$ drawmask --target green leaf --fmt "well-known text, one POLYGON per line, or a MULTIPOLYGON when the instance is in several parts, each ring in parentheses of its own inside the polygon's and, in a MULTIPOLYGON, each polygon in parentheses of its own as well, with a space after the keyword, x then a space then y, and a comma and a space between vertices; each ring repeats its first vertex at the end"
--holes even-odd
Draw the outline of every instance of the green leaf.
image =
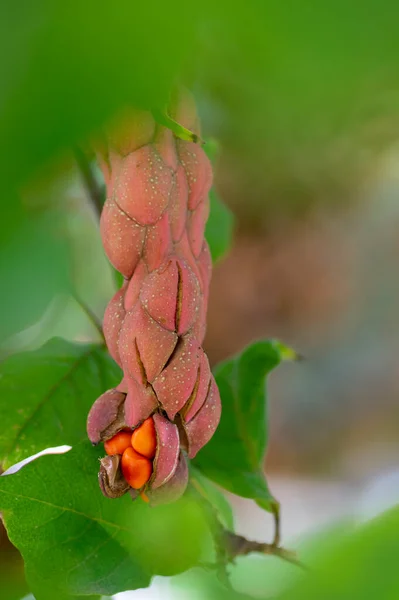
POLYGON ((233 233, 234 222, 234 218, 233 214, 230 210, 219 198, 214 188, 212 188, 210 194, 211 209, 209 218, 206 225, 205 236, 210 248, 212 258, 214 263, 224 256, 231 246, 233 233))
POLYGON ((224 527, 230 531, 234 531, 234 516, 232 508, 229 502, 225 496, 214 484, 201 474, 201 472, 192 465, 190 465, 190 482, 194 488, 199 494, 202 499, 211 505, 215 511, 220 522, 224 527))
POLYGON ((98 458, 100 450, 85 442, 75 446, 73 450, 63 455, 45 456, 27 465, 16 474, 0 477, 0 509, 11 541, 20 550, 25 562, 27 580, 37 600, 68 600, 73 596, 96 594, 111 595, 124 590, 147 586, 153 574, 170 575, 184 571, 197 562, 209 535, 205 519, 199 506, 187 498, 182 498, 174 504, 152 508, 140 499, 133 502, 128 494, 115 501, 102 496, 97 481, 98 458))
POLYGON ((0 365, 0 420, 2 424, 0 432, 0 463, 3 469, 47 447, 65 444, 73 444, 86 438, 86 418, 89 410, 95 399, 105 391, 119 383, 121 376, 119 368, 109 356, 105 348, 97 345, 72 344, 56 337, 37 351, 11 356, 0 365))
MULTIPOLYGON (((205 236, 209 246, 213 262, 214 263, 223 257, 231 247, 234 227, 234 215, 219 197, 213 186, 210 192, 210 214, 206 225, 205 236)), ((209 159, 215 167, 220 150, 218 141, 214 138, 210 138, 206 140, 204 148, 209 159)))
POLYGON ((220 391, 223 409, 220 424, 215 434, 208 444, 202 449, 194 461, 195 465, 208 477, 226 489, 238 495, 253 499, 264 509, 275 513, 278 505, 269 490, 263 471, 263 462, 267 444, 266 406, 267 400, 265 378, 282 360, 281 344, 273 341, 260 341, 249 346, 240 354, 218 365, 213 371, 220 391))
POLYGON ((315 560, 311 565, 312 569, 303 573, 301 579, 287 591, 278 596, 278 600, 337 600, 393 600, 399 597, 399 574, 397 566, 397 558, 399 554, 399 507, 397 506, 342 538, 339 545, 335 543, 320 551, 315 552, 315 560))

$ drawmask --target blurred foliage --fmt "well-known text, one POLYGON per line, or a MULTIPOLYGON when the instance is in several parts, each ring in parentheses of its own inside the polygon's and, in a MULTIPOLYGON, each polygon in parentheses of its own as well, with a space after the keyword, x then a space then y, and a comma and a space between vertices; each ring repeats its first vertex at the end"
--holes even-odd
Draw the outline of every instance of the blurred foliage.
POLYGON ((288 350, 282 344, 271 341, 258 341, 249 346, 238 355, 215 366, 214 373, 221 397, 223 409, 220 423, 214 435, 194 460, 194 464, 208 477, 226 489, 240 496, 253 499, 263 508, 272 512, 277 512, 278 504, 269 491, 263 470, 263 463, 268 440, 266 414, 267 400, 265 379, 270 373, 285 357, 288 350))
MULTIPOLYGON (((33 7, 26 1, 21 12, 11 1, 3 2, 1 8, 1 48, 3 57, 13 57, 2 63, 3 100, 0 118, 1 162, 7 185, 24 180, 38 164, 93 130, 122 105, 129 103, 144 107, 161 106, 167 101, 170 86, 185 67, 187 81, 200 84, 202 90, 213 92, 228 113, 224 116, 217 113, 219 128, 229 124, 229 110, 238 118, 229 132, 230 139, 254 150, 266 138, 276 166, 285 152, 291 151, 299 159, 304 150, 314 150, 349 125, 363 124, 377 116, 397 116, 397 96, 391 93, 398 90, 397 59, 399 44, 396 28, 399 6, 391 0, 320 3, 315 0, 292 0, 288 3, 252 0, 240 5, 223 0, 215 4, 206 0, 196 5, 178 0, 148 4, 121 0, 117 6, 100 6, 91 0, 82 4, 73 0, 65 6, 41 0, 33 7)), ((391 137, 398 130, 394 128, 383 133, 391 137)))
POLYGON ((1 305, 0 338, 5 338, 31 324, 41 316, 56 292, 65 292, 69 274, 65 237, 59 226, 48 217, 36 221, 36 206, 27 206, 17 199, 22 188, 42 165, 86 137, 120 107, 126 104, 148 107, 166 104, 170 87, 185 56, 185 51, 192 43, 195 14, 189 5, 173 1, 166 6, 159 2, 158 9, 142 3, 119 2, 118 7, 102 6, 90 0, 82 4, 73 0, 66 5, 40 0, 33 5, 26 1, 17 8, 12 1, 2 2, 0 8, 0 52, 6 58, 1 65, 2 96, 0 106, 0 176, 2 183, 0 241, 0 275, 7 284, 1 305))
POLYGON ((43 214, 33 215, 24 214, 19 220, 14 220, 11 229, 11 234, 5 233, 0 242, 0 277, 4 283, 1 299, 0 340, 3 341, 12 334, 31 325, 41 317, 48 305, 50 300, 58 293, 65 292, 70 289, 69 278, 69 269, 68 246, 60 215, 48 212, 43 214))
MULTIPOLYGON (((148 4, 121 0, 117 6, 100 6, 91 0, 82 4, 73 0, 66 5, 40 0, 33 5, 23 1, 23 8, 8 0, 0 6, 0 51, 6 59, 1 64, 2 100, 0 107, 0 172, 2 180, 0 238, 0 276, 8 282, 1 306, 0 334, 3 338, 33 323, 43 312, 55 294, 69 289, 68 245, 59 221, 37 214, 37 202, 29 206, 17 199, 38 168, 87 138, 124 105, 132 104, 145 108, 165 105, 173 82, 180 78, 195 90, 207 134, 219 136, 225 150, 219 174, 229 202, 239 212, 241 222, 248 220, 255 226, 261 226, 267 205, 273 206, 273 214, 299 209, 313 201, 345 201, 361 175, 369 171, 375 153, 398 136, 398 83, 397 60, 399 41, 395 27, 399 14, 399 5, 391 0, 320 3, 314 0, 288 2, 249 0, 244 6, 222 0, 216 4, 206 0, 196 4, 175 0, 148 4), (28 289, 31 302, 24 302, 28 289)), ((220 255, 229 238, 228 220, 214 197, 215 209, 208 226, 208 234, 221 245, 211 248, 214 258, 220 255)))
POLYGON ((348 3, 343 0, 321 3, 316 0, 295 0, 285 3, 268 0, 264 2, 248 2, 237 11, 233 6, 228 12, 222 2, 209 12, 208 27, 201 28, 202 38, 195 66, 198 97, 203 96, 204 114, 208 129, 222 142, 224 153, 221 167, 224 192, 243 221, 254 227, 262 226, 265 217, 271 219, 299 212, 316 203, 344 203, 353 199, 359 184, 374 170, 379 153, 399 136, 399 79, 397 65, 399 42, 395 25, 399 16, 399 5, 391 0, 358 0, 348 3))
POLYGON ((72 344, 60 339, 53 339, 38 351, 15 355, 0 364, 0 418, 3 424, 0 435, 0 464, 4 470, 13 464, 46 448, 64 444, 73 444, 86 439, 86 420, 88 412, 95 399, 107 389, 114 387, 121 380, 121 372, 106 350, 98 345, 72 344))
POLYGON ((399 549, 398 529, 399 525, 399 508, 396 507, 354 531, 353 535, 348 535, 340 545, 326 550, 315 559, 312 568, 312 572, 307 574, 291 589, 279 596, 279 600, 314 600, 319 599, 330 600, 373 600, 377 597, 381 600, 393 600, 399 596, 399 574, 396 566, 399 549))
POLYGON ((42 162, 99 126, 105 118, 123 104, 128 103, 140 106, 164 105, 168 97, 168 91, 193 36, 195 10, 185 3, 174 0, 167 6, 159 2, 157 6, 122 0, 115 6, 102 6, 91 0, 83 3, 73 0, 66 4, 56 4, 48 0, 39 0, 34 6, 27 2, 17 8, 13 2, 3 2, 1 6, 0 54, 13 59, 2 62, 3 97, 0 118, 1 159, 2 179, 8 185, 22 181, 42 162))

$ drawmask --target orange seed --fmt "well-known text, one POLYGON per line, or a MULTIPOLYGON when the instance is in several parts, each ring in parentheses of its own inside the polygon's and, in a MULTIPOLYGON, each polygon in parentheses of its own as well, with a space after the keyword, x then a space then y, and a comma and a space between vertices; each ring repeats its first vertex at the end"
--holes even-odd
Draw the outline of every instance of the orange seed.
POLYGON ((144 421, 141 426, 134 431, 131 437, 131 444, 136 451, 142 455, 150 459, 154 458, 156 452, 157 442, 155 427, 152 417, 150 417, 144 421))
POLYGON ((104 443, 104 447, 107 454, 110 455, 122 454, 127 448, 131 446, 131 433, 126 431, 120 431, 114 436, 108 440, 104 443))
POLYGON ((151 461, 138 453, 131 447, 128 447, 124 452, 122 456, 121 463, 122 474, 131 487, 135 489, 139 489, 143 487, 151 477, 152 471, 152 465, 151 461))

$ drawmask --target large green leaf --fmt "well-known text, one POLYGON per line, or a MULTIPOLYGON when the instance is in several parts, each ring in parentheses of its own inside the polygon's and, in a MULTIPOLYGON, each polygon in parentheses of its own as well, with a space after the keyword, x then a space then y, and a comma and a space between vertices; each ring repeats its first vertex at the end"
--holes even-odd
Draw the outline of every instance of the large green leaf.
POLYGON ((65 444, 73 444, 85 438, 85 426, 87 414, 92 404, 99 395, 119 382, 121 377, 119 369, 103 347, 96 345, 72 344, 61 339, 53 339, 36 352, 28 352, 10 357, 0 365, 0 420, 2 424, 0 432, 0 463, 3 469, 47 447, 65 444))
POLYGON ((241 496, 254 499, 261 507, 274 512, 276 508, 276 502, 269 491, 263 469, 263 464, 267 443, 266 403, 267 402, 265 378, 280 362, 287 352, 281 344, 273 341, 260 341, 249 346, 240 354, 222 363, 215 368, 214 373, 222 399, 222 416, 218 429, 209 443, 203 448, 193 463, 208 477, 230 491, 241 496))
POLYGON ((16 474, 0 477, 0 508, 10 539, 20 551, 25 561, 27 579, 37 600, 66 600, 74 596, 90 594, 113 594, 124 590, 147 586, 153 574, 170 575, 186 570, 198 561, 209 536, 205 519, 199 505, 185 497, 173 504, 152 508, 140 499, 133 502, 128 494, 117 501, 104 498, 99 489, 96 475, 100 450, 85 442, 77 445, 68 454, 43 457, 26 466, 16 474))

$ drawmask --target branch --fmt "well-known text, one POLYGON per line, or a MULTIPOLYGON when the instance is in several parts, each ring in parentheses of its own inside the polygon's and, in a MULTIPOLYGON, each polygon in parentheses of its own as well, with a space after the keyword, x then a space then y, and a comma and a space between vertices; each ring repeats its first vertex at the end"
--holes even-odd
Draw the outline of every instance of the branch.
POLYGON ((235 558, 239 556, 244 556, 254 552, 260 553, 266 555, 273 555, 304 569, 307 568, 296 557, 295 552, 285 549, 279 545, 280 528, 279 511, 274 511, 275 527, 275 531, 274 540, 272 544, 263 543, 249 540, 226 529, 220 521, 218 513, 214 506, 209 500, 205 491, 198 480, 193 477, 190 479, 191 489, 193 493, 201 503, 207 515, 209 525, 214 539, 216 555, 216 564, 201 565, 208 569, 216 570, 220 581, 227 587, 231 589, 231 584, 228 576, 227 567, 228 564, 234 562, 235 558))
POLYGON ((296 557, 295 552, 276 545, 274 543, 270 544, 253 541, 249 540, 244 537, 225 530, 224 533, 224 544, 231 559, 232 560, 238 556, 244 556, 254 552, 266 555, 274 555, 303 569, 307 567, 301 563, 296 557))

